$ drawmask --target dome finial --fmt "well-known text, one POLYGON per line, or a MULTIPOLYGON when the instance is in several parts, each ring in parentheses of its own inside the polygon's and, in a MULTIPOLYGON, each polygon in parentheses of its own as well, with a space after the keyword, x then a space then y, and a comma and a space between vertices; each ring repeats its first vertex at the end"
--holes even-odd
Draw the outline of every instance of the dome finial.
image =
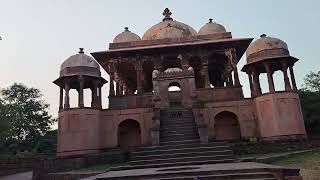
POLYGON ((262 38, 264 38, 268 35, 264 34, 261 34, 260 37, 262 38))
POLYGON ((211 18, 209 18, 209 23, 212 23, 213 21, 213 19, 211 18))
POLYGON ((79 48, 80 51, 79 52, 80 54, 84 54, 84 50, 83 52, 84 48, 79 48))
POLYGON ((163 13, 163 14, 165 17, 164 16, 163 21, 168 20, 173 20, 170 16, 172 15, 171 11, 167 8, 166 7, 163 13))
POLYGON ((127 32, 130 32, 128 27, 123 28, 126 29, 123 31, 127 32))

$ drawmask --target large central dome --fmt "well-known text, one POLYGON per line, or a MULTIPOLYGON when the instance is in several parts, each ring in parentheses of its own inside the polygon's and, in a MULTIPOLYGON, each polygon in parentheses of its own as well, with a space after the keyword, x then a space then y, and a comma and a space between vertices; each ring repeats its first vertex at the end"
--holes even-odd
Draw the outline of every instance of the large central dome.
POLYGON ((170 17, 172 13, 170 11, 167 7, 162 14, 165 16, 161 22, 153 26, 147 30, 144 34, 142 38, 142 40, 153 40, 157 39, 174 38, 181 38, 193 36, 197 35, 197 33, 193 28, 186 24, 176 21, 175 21, 170 17))

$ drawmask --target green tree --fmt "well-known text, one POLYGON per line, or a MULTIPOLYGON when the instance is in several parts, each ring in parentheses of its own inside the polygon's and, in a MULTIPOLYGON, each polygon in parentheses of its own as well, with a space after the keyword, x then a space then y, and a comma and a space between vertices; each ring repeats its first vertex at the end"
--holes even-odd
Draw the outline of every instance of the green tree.
POLYGON ((10 124, 6 117, 7 113, 7 107, 5 103, 4 102, 0 96, 0 149, 2 149, 5 145, 5 143, 8 138, 8 133, 10 130, 10 124))
POLYGON ((319 109, 320 105, 320 70, 316 73, 311 71, 311 72, 307 74, 304 80, 304 88, 302 88, 299 92, 301 103, 302 108, 305 122, 305 126, 308 133, 315 134, 320 134, 320 113, 319 109))
POLYGON ((311 91, 320 92, 320 71, 316 72, 312 72, 312 71, 308 74, 307 74, 304 80, 305 82, 305 89, 311 91))
POLYGON ((19 143, 29 143, 33 142, 38 137, 44 135, 50 128, 50 126, 56 121, 48 113, 48 109, 49 105, 45 103, 42 99, 42 95, 38 89, 34 88, 29 88, 22 84, 15 83, 9 87, 2 90, 1 91, 3 98, 3 102, 6 107, 6 114, 5 119, 10 125, 10 129, 8 133, 8 137, 7 141, 19 143))
POLYGON ((318 92, 313 92, 309 90, 301 90, 299 92, 301 103, 303 113, 305 124, 306 129, 309 134, 320 134, 320 113, 319 109, 320 105, 320 93, 318 92))

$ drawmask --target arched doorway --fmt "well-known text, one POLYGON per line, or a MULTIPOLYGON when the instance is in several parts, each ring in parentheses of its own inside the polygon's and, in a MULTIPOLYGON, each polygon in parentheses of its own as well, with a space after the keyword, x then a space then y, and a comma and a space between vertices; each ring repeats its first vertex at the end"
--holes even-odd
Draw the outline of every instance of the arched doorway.
POLYGON ((170 84, 169 82, 168 89, 168 97, 170 102, 170 106, 177 105, 181 105, 182 95, 180 85, 178 82, 171 82, 170 84))
POLYGON ((224 111, 219 113, 215 116, 214 123, 215 140, 227 140, 240 139, 241 137, 240 127, 237 116, 234 113, 226 111, 224 111))
POLYGON ((121 147, 133 147, 140 146, 141 144, 141 130, 139 122, 135 121, 137 120, 130 119, 128 119, 121 122, 118 127, 118 145, 121 147))

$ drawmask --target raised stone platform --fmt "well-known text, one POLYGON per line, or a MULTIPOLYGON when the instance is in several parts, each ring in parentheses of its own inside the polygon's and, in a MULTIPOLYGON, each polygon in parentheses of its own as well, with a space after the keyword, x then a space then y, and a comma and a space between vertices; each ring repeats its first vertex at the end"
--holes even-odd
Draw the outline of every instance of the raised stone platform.
POLYGON ((210 164, 200 165, 180 166, 172 167, 154 168, 136 169, 117 171, 111 171, 106 173, 91 177, 83 179, 84 180, 140 180, 151 180, 156 179, 160 180, 177 179, 188 179, 192 180, 196 178, 202 179, 252 179, 269 180, 286 179, 290 177, 294 179, 300 179, 298 169, 286 168, 278 166, 264 164, 252 162, 243 162, 239 163, 230 163, 210 164))

